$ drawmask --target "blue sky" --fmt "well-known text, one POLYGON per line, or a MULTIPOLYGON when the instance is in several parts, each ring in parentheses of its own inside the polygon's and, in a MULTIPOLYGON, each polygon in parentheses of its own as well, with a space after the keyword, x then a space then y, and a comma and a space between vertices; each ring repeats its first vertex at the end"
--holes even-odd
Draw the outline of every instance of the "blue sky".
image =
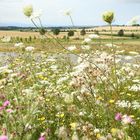
POLYGON ((0 26, 7 25, 27 26, 31 26, 32 25, 30 21, 24 16, 22 11, 23 7, 29 4, 33 5, 35 9, 42 9, 43 13, 41 18, 44 25, 47 26, 67 26, 71 25, 68 17, 64 16, 61 11, 65 10, 66 9, 71 9, 72 13, 72 15, 75 25, 102 25, 106 24, 102 21, 102 13, 107 10, 111 10, 115 12, 115 24, 126 24, 131 18, 135 16, 140 15, 140 0, 0 0, 0 26))

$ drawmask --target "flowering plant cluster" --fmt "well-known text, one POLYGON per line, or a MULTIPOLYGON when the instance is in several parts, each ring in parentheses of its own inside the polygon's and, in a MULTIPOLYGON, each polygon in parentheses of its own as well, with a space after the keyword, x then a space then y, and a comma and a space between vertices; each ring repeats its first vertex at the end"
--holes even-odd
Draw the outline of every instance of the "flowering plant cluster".
MULTIPOLYGON (((67 55, 61 53, 51 54, 44 52, 36 53, 34 47, 30 46, 26 47, 22 42, 14 45, 22 48, 17 57, 10 63, 5 66, 0 66, 0 140, 139 140, 140 138, 140 89, 140 65, 138 62, 132 63, 126 61, 134 58, 128 57, 125 62, 121 60, 119 55, 116 55, 118 46, 114 44, 107 44, 109 50, 111 49, 110 53, 103 51, 92 51, 89 42, 96 38, 100 38, 100 36, 93 34, 84 39, 83 43, 80 47, 82 51, 79 55, 74 53, 78 46, 74 45, 68 47, 64 47, 63 50, 71 53, 67 55), (70 59, 75 57, 74 62, 70 59)), ((103 20, 111 25, 114 18, 114 15, 111 11, 103 14, 103 20)), ((31 17, 34 11, 32 6, 24 7, 24 13, 27 17, 31 17)), ((62 48, 63 46, 55 38, 54 39, 62 48)), ((133 56, 138 56, 137 52, 133 52, 133 56)), ((71 15, 68 11, 66 15, 71 15)))

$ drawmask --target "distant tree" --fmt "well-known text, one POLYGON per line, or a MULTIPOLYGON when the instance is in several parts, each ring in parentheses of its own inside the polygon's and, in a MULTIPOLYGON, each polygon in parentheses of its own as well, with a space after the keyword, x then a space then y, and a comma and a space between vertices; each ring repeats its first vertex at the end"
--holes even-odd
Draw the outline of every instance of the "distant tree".
POLYGON ((45 35, 46 31, 44 28, 41 28, 39 31, 40 35, 45 35))
POLYGON ((68 35, 69 37, 74 36, 74 31, 70 30, 69 32, 68 30, 68 35))
POLYGON ((124 36, 124 30, 122 29, 118 31, 118 36, 124 36))
POLYGON ((83 29, 80 31, 80 35, 84 36, 85 34, 86 36, 86 32, 85 29, 83 29))
POLYGON ((52 31, 54 35, 59 35, 60 31, 60 29, 58 28, 54 29, 52 31))
POLYGON ((94 30, 94 33, 98 35, 99 35, 99 31, 98 30, 94 30))
POLYGON ((134 32, 133 34, 132 32, 131 37, 134 38, 135 36, 134 32))
POLYGON ((140 26, 139 24, 134 24, 131 26, 140 26))

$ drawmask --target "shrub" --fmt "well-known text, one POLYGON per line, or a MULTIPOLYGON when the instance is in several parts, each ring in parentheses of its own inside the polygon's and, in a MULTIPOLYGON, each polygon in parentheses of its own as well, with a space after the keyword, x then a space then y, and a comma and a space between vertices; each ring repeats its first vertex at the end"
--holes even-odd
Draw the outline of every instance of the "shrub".
POLYGON ((54 29, 52 31, 54 35, 59 35, 60 31, 60 29, 58 28, 54 29))
POLYGON ((69 37, 74 36, 74 31, 70 30, 69 32, 68 30, 68 35, 69 37))
POLYGON ((124 36, 124 30, 122 29, 118 31, 118 36, 124 36))
POLYGON ((135 36, 134 32, 133 34, 132 32, 131 37, 134 38, 135 36))
POLYGON ((99 35, 99 31, 98 30, 94 30, 94 33, 98 35, 99 35))
POLYGON ((80 31, 80 35, 84 36, 85 34, 86 36, 86 32, 85 29, 83 29, 80 31))

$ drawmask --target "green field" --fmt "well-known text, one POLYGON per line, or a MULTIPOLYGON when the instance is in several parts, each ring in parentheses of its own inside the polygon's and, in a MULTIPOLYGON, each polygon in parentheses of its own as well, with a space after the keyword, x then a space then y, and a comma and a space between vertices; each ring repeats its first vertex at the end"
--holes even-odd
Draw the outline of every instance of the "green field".
MULTIPOLYGON (((61 52, 64 49, 60 46, 62 45, 57 44, 55 40, 54 42, 53 39, 47 39, 43 40, 37 39, 29 42, 25 42, 25 45, 28 46, 32 46, 36 48, 36 51, 45 51, 51 53, 61 52)), ((126 38, 125 39, 121 38, 114 39, 114 44, 120 46, 119 50, 124 50, 126 51, 126 55, 129 51, 135 51, 140 52, 140 39, 126 38)), ((111 41, 110 39, 106 39, 100 38, 102 39, 93 39, 92 42, 90 42, 91 49, 94 50, 106 50, 107 52, 108 48, 106 46, 106 44, 110 43, 111 41)), ((75 45, 79 48, 78 53, 80 50, 80 45, 81 47, 83 39, 78 40, 72 39, 67 40, 67 41, 63 39, 58 39, 59 42, 65 47, 67 47, 71 45, 75 45)), ((17 41, 15 41, 8 43, 4 43, 0 42, 0 51, 3 52, 7 52, 20 50, 14 46, 16 42, 17 41)))

